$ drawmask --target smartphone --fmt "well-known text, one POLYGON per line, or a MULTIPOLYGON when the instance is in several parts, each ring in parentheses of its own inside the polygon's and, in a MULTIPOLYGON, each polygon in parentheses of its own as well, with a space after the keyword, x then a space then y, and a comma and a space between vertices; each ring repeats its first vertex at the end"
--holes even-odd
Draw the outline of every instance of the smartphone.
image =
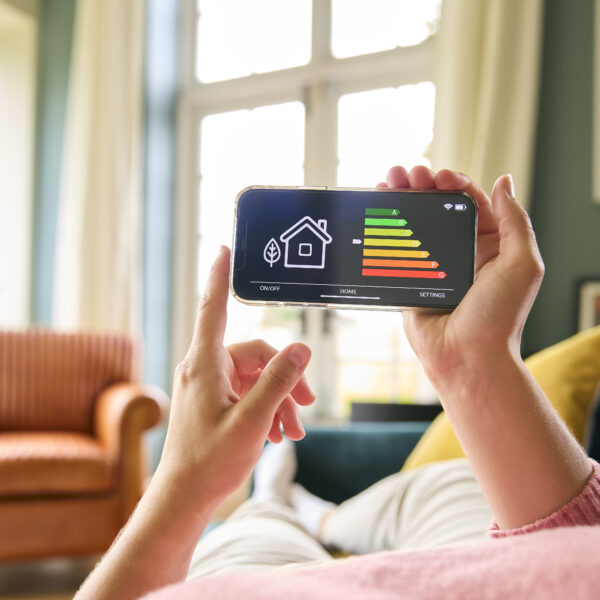
POLYGON ((232 295, 242 302, 255 305, 284 305, 397 310, 414 309, 450 310, 456 307, 473 283, 476 245, 477 206, 470 196, 462 192, 343 188, 325 188, 252 186, 241 191, 236 198, 231 277, 232 295))

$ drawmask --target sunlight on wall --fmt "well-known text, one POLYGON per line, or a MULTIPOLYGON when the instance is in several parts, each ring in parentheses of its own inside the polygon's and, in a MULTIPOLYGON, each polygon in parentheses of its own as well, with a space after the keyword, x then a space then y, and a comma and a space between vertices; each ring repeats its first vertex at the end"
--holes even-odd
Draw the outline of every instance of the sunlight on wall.
POLYGON ((0 133, 0 230, 0 321, 0 327, 21 327, 27 325, 29 317, 32 183, 33 179, 33 159, 36 47, 37 23, 33 17, 0 1, 0 133))

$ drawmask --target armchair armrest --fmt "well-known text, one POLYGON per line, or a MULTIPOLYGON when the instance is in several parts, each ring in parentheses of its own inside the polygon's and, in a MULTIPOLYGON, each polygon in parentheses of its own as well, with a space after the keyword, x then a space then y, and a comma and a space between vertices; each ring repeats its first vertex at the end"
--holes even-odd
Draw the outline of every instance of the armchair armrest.
POLYGON ((109 456, 118 465, 118 487, 122 493, 124 518, 128 516, 141 496, 145 471, 145 456, 142 440, 142 435, 144 431, 160 423, 166 413, 169 401, 165 392, 155 387, 132 382, 124 382, 111 385, 103 390, 98 396, 94 411, 94 435, 103 446, 109 456))
POLYGON ((94 416, 94 434, 110 455, 116 458, 121 452, 121 447, 125 439, 135 430, 140 433, 155 426, 162 421, 166 412, 169 400, 167 395, 161 390, 155 387, 132 382, 125 382, 111 385, 104 389, 99 395, 95 405, 94 416))

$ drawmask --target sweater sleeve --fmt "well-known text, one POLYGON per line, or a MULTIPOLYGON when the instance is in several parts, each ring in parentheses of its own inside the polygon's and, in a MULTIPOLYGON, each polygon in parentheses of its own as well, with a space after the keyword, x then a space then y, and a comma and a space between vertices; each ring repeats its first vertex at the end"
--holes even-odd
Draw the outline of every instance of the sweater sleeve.
POLYGON ((501 530, 494 518, 488 531, 492 538, 497 538, 525 534, 544 529, 582 525, 600 525, 600 464, 590 458, 593 469, 592 473, 585 487, 574 499, 551 514, 528 525, 513 529, 501 530))

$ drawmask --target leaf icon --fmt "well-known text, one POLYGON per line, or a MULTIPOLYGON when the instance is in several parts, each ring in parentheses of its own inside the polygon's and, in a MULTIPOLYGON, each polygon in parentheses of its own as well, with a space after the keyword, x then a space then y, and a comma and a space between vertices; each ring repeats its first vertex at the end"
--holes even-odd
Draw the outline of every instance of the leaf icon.
POLYGON ((274 238, 271 238, 265 247, 263 254, 264 260, 269 263, 270 267, 281 258, 281 251, 279 246, 274 238))

